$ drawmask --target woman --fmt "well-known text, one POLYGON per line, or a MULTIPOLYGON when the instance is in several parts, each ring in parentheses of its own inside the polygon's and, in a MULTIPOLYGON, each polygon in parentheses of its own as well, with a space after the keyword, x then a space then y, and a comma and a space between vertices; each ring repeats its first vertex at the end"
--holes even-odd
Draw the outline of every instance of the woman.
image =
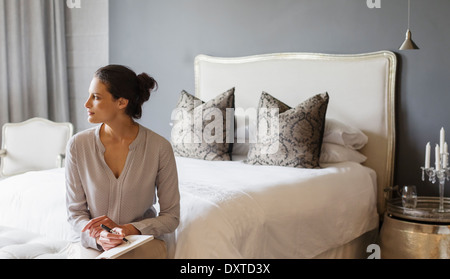
POLYGON ((151 91, 157 86, 156 81, 145 73, 139 75, 124 66, 110 65, 96 71, 89 88, 89 97, 85 104, 89 123, 101 123, 98 126, 76 134, 68 143, 66 155, 66 178, 68 219, 74 230, 80 234, 82 246, 102 250, 108 250, 120 244, 127 235, 148 234, 157 237, 173 232, 178 225, 180 211, 178 181, 176 165, 171 145, 167 140, 133 120, 141 117, 143 103, 149 99, 151 91), (155 194, 156 190, 160 209, 158 216, 153 205, 156 199, 155 194), (113 229, 113 234, 100 228, 102 224, 113 229))

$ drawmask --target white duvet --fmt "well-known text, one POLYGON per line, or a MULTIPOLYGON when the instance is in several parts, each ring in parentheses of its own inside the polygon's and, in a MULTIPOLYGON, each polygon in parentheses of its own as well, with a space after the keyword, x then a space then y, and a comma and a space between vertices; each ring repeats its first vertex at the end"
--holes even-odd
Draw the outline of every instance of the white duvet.
MULTIPOLYGON (((180 224, 175 234, 167 238, 170 257, 179 258, 310 258, 330 249, 340 246, 377 227, 379 222, 376 208, 375 172, 357 163, 348 162, 330 165, 320 169, 304 169, 269 166, 252 166, 239 161, 213 162, 177 157, 181 198, 181 217, 180 224)), ((13 177, 0 181, 0 226, 19 228, 57 239, 74 240, 71 230, 66 220, 64 170, 56 169, 47 171, 33 172, 13 177)))
POLYGON ((65 182, 64 169, 52 169, 54 170, 30 172, 23 174, 0 180, 0 226, 16 228, 28 231, 59 240, 74 240, 70 227, 67 221, 67 217, 65 205, 65 182))

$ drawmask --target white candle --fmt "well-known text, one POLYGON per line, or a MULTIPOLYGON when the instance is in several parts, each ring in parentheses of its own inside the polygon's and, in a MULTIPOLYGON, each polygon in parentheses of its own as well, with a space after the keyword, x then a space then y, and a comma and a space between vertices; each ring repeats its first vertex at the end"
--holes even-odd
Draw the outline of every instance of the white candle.
POLYGON ((440 145, 436 144, 435 151, 435 166, 436 170, 440 170, 441 169, 440 158, 440 151, 439 146, 440 145))
POLYGON ((431 146, 429 141, 426 145, 425 162, 425 168, 430 168, 430 158, 431 146))
POLYGON ((440 131, 440 152, 441 154, 444 153, 444 149, 445 137, 445 131, 443 127, 442 127, 440 131))
POLYGON ((442 159, 443 163, 442 164, 443 168, 447 168, 448 162, 448 158, 447 154, 444 154, 443 157, 443 161, 442 159))
POLYGON ((448 146, 446 142, 444 144, 443 162, 443 167, 446 168, 447 168, 448 164, 448 146))

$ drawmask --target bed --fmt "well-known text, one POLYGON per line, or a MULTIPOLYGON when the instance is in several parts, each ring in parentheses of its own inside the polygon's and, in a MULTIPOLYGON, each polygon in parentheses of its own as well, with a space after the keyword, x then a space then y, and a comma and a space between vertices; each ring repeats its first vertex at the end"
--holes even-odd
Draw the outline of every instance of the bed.
MULTIPOLYGON (((392 185, 395 148, 395 91, 396 57, 391 51, 381 51, 367 54, 341 55, 306 53, 281 53, 232 58, 225 58, 200 55, 195 58, 195 97, 206 102, 233 87, 234 94, 235 118, 236 135, 229 160, 209 160, 176 155, 181 199, 181 218, 179 228, 172 234, 164 236, 170 258, 358 258, 366 256, 366 247, 376 241, 379 221, 385 209, 384 188, 392 185), (248 109, 258 107, 263 91, 268 92, 292 108, 315 94, 327 92, 329 99, 323 131, 322 154, 326 152, 326 136, 341 124, 368 137, 362 147, 352 148, 363 159, 321 160, 320 167, 308 168, 248 163, 248 150, 255 147, 250 144, 252 119, 248 119, 248 109), (246 140, 236 140, 240 135, 246 140)), ((63 168, 22 174, 0 181, 0 226, 17 229, 68 243, 77 240, 66 223, 64 172, 63 168)))

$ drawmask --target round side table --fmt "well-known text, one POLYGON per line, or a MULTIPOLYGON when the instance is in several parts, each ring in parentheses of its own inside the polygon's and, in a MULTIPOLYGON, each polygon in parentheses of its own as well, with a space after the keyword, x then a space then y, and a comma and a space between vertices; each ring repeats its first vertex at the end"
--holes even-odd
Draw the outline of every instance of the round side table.
POLYGON ((381 228, 379 242, 380 246, 381 258, 388 259, 446 259, 450 258, 450 199, 444 198, 444 212, 438 212, 439 202, 439 198, 435 197, 418 197, 416 208, 412 209, 402 207, 401 199, 395 199, 388 201, 384 221, 381 228))

